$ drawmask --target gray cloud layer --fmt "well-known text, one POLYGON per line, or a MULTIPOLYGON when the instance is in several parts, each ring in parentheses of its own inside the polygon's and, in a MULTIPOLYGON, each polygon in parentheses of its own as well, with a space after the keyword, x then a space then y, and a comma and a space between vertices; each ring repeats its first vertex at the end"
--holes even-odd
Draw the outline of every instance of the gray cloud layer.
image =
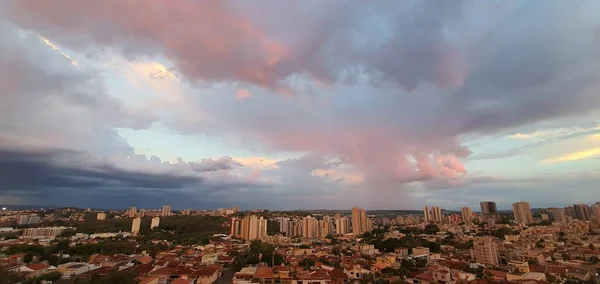
MULTIPOLYGON (((131 147, 117 135, 116 128, 142 129, 160 120, 174 130, 187 134, 227 135, 234 132, 247 146, 249 140, 268 150, 310 152, 298 161, 280 161, 286 180, 293 184, 305 180, 307 186, 330 189, 321 179, 310 176, 311 169, 324 166, 325 157, 336 156, 365 175, 369 187, 395 190, 412 181, 429 181, 437 187, 453 186, 445 181, 468 175, 461 161, 472 153, 460 140, 466 135, 485 135, 558 119, 582 117, 599 109, 600 43, 600 21, 592 12, 600 9, 597 1, 455 1, 451 3, 379 1, 375 2, 315 1, 250 4, 240 1, 86 1, 70 0, 48 1, 17 0, 0 3, 0 40, 0 135, 15 141, 59 146, 100 156, 133 155, 131 147), (106 49, 136 61, 161 56, 173 63, 174 70, 194 85, 225 82, 253 90, 254 96, 241 104, 220 96, 202 96, 192 92, 184 95, 187 108, 207 111, 211 120, 190 119, 190 113, 164 107, 170 117, 158 117, 155 110, 128 105, 108 92, 99 70, 73 67, 51 49, 39 45, 38 33, 47 36, 74 51, 91 54, 106 49)), ((25 160, 14 159, 14 164, 40 172, 32 182, 76 182, 92 187, 102 180, 134 188, 147 182, 159 188, 188 187, 190 180, 173 181, 170 176, 147 176, 100 167, 68 173, 44 164, 31 164, 29 154, 17 151, 25 160), (57 171, 58 178, 41 174, 44 166, 57 171)), ((185 170, 229 169, 240 165, 226 158, 185 165, 185 170)), ((27 182, 22 178, 11 179, 12 186, 27 182)), ((225 182, 217 186, 229 187, 232 183, 225 182)))

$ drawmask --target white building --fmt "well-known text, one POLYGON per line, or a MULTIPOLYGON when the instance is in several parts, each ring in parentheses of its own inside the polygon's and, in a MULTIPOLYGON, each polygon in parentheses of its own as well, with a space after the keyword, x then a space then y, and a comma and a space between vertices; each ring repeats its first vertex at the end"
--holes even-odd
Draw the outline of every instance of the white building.
POLYGON ((137 235, 137 233, 139 233, 141 225, 141 218, 137 217, 139 218, 134 218, 132 222, 132 227, 131 232, 133 235, 137 235))
POLYGON ((106 214, 101 212, 102 213, 98 213, 97 216, 97 220, 105 220, 106 218, 106 214))
POLYGON ((151 224, 150 228, 153 229, 157 227, 159 227, 160 221, 160 217, 157 216, 157 217, 152 218, 151 224))

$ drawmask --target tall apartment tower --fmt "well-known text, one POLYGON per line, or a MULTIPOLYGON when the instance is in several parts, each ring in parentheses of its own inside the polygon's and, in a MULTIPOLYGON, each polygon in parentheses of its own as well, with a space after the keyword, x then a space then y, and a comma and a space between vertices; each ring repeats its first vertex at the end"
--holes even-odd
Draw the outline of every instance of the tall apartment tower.
POLYGON ((472 211, 470 207, 462 207, 461 210, 461 215, 462 221, 466 223, 467 224, 471 224, 473 215, 472 211))
POLYGON ((474 241, 473 254, 476 261, 478 263, 490 265, 498 265, 500 262, 500 257, 497 246, 495 242, 493 237, 485 236, 483 237, 475 237, 474 241))
POLYGON ((362 208, 354 207, 352 209, 352 229, 353 235, 357 236, 362 234, 366 232, 368 229, 366 213, 366 210, 362 208))
POLYGON ((171 212, 171 206, 167 205, 165 205, 162 207, 161 216, 163 217, 170 216, 171 212))
POLYGON ((431 208, 431 216, 434 222, 439 223, 443 222, 443 218, 440 207, 438 206, 434 206, 432 207, 431 208))
POLYGON ((590 221, 591 219, 591 214, 589 206, 585 204, 575 204, 574 206, 573 204, 574 216, 575 218, 584 221, 590 221))
POLYGON ((512 204, 513 213, 515 220, 516 224, 529 224, 533 223, 533 218, 529 203, 524 201, 520 201, 512 204))
POLYGON ((303 228, 302 235, 303 238, 315 238, 317 230, 314 229, 318 227, 317 222, 317 220, 311 216, 307 216, 302 219, 303 228))
POLYGON ((431 215, 431 213, 429 207, 425 206, 423 208, 424 218, 424 222, 427 223, 432 220, 431 215))
POLYGON ((138 213, 138 217, 143 218, 145 215, 145 209, 140 209, 138 213))
POLYGON ((495 219, 497 214, 497 207, 495 202, 489 201, 482 201, 481 203, 480 201, 481 213, 482 217, 486 219, 495 219))
POLYGON ((342 235, 346 234, 350 232, 349 227, 349 219, 346 217, 340 217, 335 219, 335 231, 337 235, 342 235))
POLYGON ((230 236, 235 237, 241 237, 241 220, 238 218, 234 217, 233 219, 232 217, 231 223, 230 236))
POLYGON ((596 203, 590 207, 590 212, 591 210, 592 215, 597 223, 600 223, 600 204, 596 203))
POLYGON ((136 207, 130 207, 128 211, 128 217, 130 218, 134 218, 136 217, 136 213, 137 213, 136 207))
POLYGON ((247 241, 259 239, 267 235, 267 220, 262 217, 257 217, 256 215, 252 215, 246 217, 239 222, 237 218, 232 218, 232 227, 231 229, 232 235, 236 236, 239 229, 239 237, 247 241), (239 224, 239 227, 236 225, 239 224))
POLYGON ((132 227, 131 231, 132 235, 136 236, 139 233, 141 225, 141 218, 134 218, 132 222, 132 227))
POLYGON ((561 208, 550 208, 548 209, 550 220, 553 222, 563 223, 566 221, 565 214, 565 210, 561 208))
POLYGON ((159 227, 160 223, 160 217, 157 216, 157 217, 152 218, 151 223, 151 224, 150 228, 153 229, 157 227, 159 227))

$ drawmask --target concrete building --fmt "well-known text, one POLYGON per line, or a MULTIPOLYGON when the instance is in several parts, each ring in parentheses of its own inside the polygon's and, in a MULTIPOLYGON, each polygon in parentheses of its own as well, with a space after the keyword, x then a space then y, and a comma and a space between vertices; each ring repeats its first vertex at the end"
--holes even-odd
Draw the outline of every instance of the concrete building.
POLYGON ((241 220, 238 218, 235 217, 231 219, 230 236, 234 237, 241 238, 241 220))
POLYGON ((489 201, 483 201, 481 202, 480 203, 481 211, 481 215, 486 219, 491 218, 495 218, 497 214, 497 207, 495 202, 489 201))
POLYGON ((157 216, 157 217, 152 218, 151 223, 151 224, 150 228, 153 229, 159 227, 160 223, 160 217, 157 216))
POLYGON ((443 214, 442 216, 441 210, 439 206, 434 206, 432 207, 431 208, 431 216, 432 220, 436 223, 440 223, 443 222, 443 214))
POLYGON ((597 203, 593 205, 590 208, 592 215, 597 223, 600 223, 600 204, 597 203))
POLYGON ((533 218, 529 203, 524 201, 520 201, 512 204, 513 213, 515 220, 516 224, 529 224, 533 223, 533 218))
POLYGON ((241 220, 238 228, 233 227, 239 224, 233 220, 238 218, 232 219, 232 226, 231 230, 234 234, 239 231, 239 237, 247 241, 259 239, 265 237, 267 234, 267 220, 262 217, 259 217, 255 215, 250 215, 241 220))
POLYGON ((429 207, 425 206, 423 208, 424 222, 426 223, 430 223, 428 222, 432 221, 431 215, 431 211, 430 211, 429 207))
POLYGON ((41 219, 39 216, 35 215, 20 215, 18 218, 17 223, 20 225, 29 225, 36 224, 40 223, 41 219))
POLYGON ((102 213, 98 213, 97 216, 97 220, 105 220, 106 218, 106 214, 101 212, 102 213))
POLYGON ((316 233, 318 229, 317 220, 311 216, 307 216, 302 219, 302 237, 305 238, 314 238, 316 237, 316 233))
POLYGON ((44 227, 42 228, 28 228, 23 230, 22 237, 25 238, 52 238, 56 237, 65 231, 69 229, 75 229, 71 227, 44 227))
POLYGON ((139 233, 141 225, 141 218, 134 218, 132 222, 132 227, 131 232, 133 236, 135 236, 139 233))
POLYGON ((366 212, 366 210, 362 208, 354 207, 352 209, 352 229, 353 235, 357 236, 362 234, 368 231, 369 223, 367 219, 366 212))
POLYGON ((469 207, 462 207, 461 210, 461 220, 467 224, 471 224, 473 218, 473 214, 471 208, 469 207))
POLYGON ((346 217, 339 217, 335 219, 335 231, 337 235, 342 235, 350 233, 350 222, 348 218, 346 217))
POLYGON ((128 217, 131 218, 135 218, 137 213, 137 211, 136 207, 130 207, 128 211, 128 217))
POLYGON ((317 238, 324 239, 332 232, 330 231, 331 225, 330 221, 326 220, 320 220, 322 221, 318 221, 317 228, 317 234, 316 232, 317 238))
POLYGON ((162 207, 161 216, 163 217, 170 216, 171 214, 171 207, 169 205, 165 205, 162 207))
POLYGON ((574 218, 584 221, 590 221, 591 219, 591 214, 589 206, 585 204, 577 204, 573 205, 574 214, 574 218))
POLYGON ((475 237, 474 242, 473 252, 473 256, 476 262, 478 263, 492 265, 498 265, 500 262, 500 257, 497 246, 493 237, 485 236, 483 237, 475 237))
POLYGON ((144 209, 140 209, 138 213, 138 217, 143 218, 145 215, 145 211, 144 209))
POLYGON ((549 208, 548 210, 550 221, 559 223, 563 223, 566 221, 565 217, 565 213, 564 209, 558 208, 549 208))

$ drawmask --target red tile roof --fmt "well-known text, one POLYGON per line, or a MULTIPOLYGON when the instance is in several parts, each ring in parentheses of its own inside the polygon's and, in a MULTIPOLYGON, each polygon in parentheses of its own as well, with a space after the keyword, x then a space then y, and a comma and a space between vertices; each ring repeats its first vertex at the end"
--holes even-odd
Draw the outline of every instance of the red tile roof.
POLYGON ((30 264, 26 266, 28 268, 32 270, 37 271, 44 270, 50 268, 50 265, 49 265, 45 263, 33 263, 35 264, 30 264))

